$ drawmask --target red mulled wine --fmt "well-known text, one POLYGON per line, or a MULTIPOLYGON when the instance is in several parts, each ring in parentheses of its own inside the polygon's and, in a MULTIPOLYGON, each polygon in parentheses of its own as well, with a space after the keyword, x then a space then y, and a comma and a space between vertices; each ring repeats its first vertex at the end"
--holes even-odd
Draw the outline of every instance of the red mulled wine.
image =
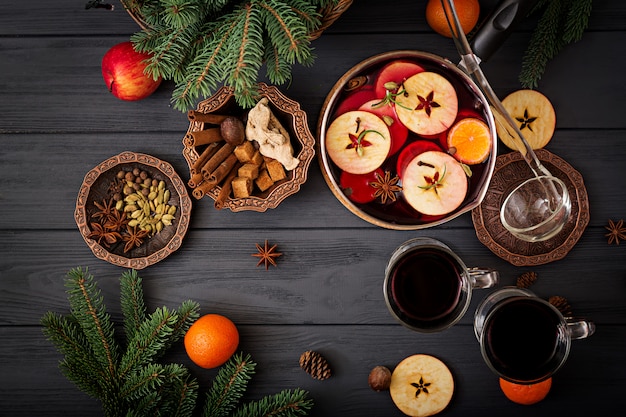
POLYGON ((494 368, 502 374, 519 381, 533 381, 543 378, 553 370, 555 360, 558 361, 559 331, 560 319, 558 313, 548 305, 535 299, 527 297, 514 297, 500 302, 485 321, 485 340, 484 345, 485 353, 494 368))
POLYGON ((463 282, 460 268, 454 257, 448 253, 435 248, 426 247, 410 251, 397 261, 390 274, 391 278, 388 282, 392 305, 397 315, 404 321, 412 325, 426 330, 443 326, 448 322, 456 318, 455 310, 459 304, 463 282))

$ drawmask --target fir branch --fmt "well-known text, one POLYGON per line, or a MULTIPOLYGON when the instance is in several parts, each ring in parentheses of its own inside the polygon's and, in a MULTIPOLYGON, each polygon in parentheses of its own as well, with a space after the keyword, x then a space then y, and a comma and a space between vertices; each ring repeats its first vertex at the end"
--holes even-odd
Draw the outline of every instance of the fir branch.
POLYGON ((535 30, 531 38, 529 46, 523 58, 522 69, 519 77, 522 84, 527 88, 536 88, 549 60, 556 55, 563 45, 558 36, 561 26, 561 2, 564 0, 552 0, 548 5, 535 30))
POLYGON ((106 312, 103 300, 99 290, 94 283, 94 277, 88 273, 87 269, 76 268, 69 271, 66 282, 72 314, 82 329, 92 349, 95 360, 112 376, 116 375, 116 364, 119 357, 119 347, 114 337, 114 329, 110 317, 106 312))
POLYGON ((149 316, 147 320, 143 322, 133 338, 129 343, 126 351, 121 360, 119 370, 119 375, 123 378, 130 373, 147 364, 157 357, 167 343, 174 331, 172 327, 177 320, 177 315, 166 308, 162 306, 149 316))
POLYGON ((161 0, 163 18, 164 23, 174 28, 182 28, 202 21, 206 15, 205 3, 201 2, 186 0, 161 0))
POLYGON ((208 393, 203 412, 203 417, 221 417, 228 416, 231 411, 234 410, 246 389, 249 381, 254 373, 256 367, 256 363, 252 361, 250 355, 244 356, 240 353, 235 355, 221 368, 212 385, 208 393))
POLYGON ((536 88, 538 83, 546 69, 548 62, 558 54, 564 46, 581 39, 584 31, 587 27, 592 5, 592 0, 540 0, 532 7, 531 14, 545 8, 532 35, 529 45, 524 55, 519 80, 524 88, 536 88))
POLYGON ((265 15, 265 22, 271 43, 276 49, 279 55, 283 55, 287 63, 292 64, 299 62, 308 61, 310 57, 310 41, 308 35, 309 29, 294 11, 292 7, 290 7, 279 0, 269 0, 260 2, 260 6, 268 12, 265 15))
POLYGON ((313 405, 313 401, 307 398, 307 392, 299 389, 294 390, 284 390, 277 394, 265 397, 258 401, 247 403, 236 411, 232 417, 294 417, 306 415, 313 405))
POLYGON ((84 334, 76 322, 70 317, 65 317, 48 311, 41 319, 44 334, 66 358, 60 364, 61 372, 80 389, 95 398, 99 398, 103 391, 102 383, 109 380, 110 376, 97 363, 92 361, 93 353, 84 334))
POLYGON ((563 36, 563 40, 565 44, 576 42, 582 39, 583 34, 588 25, 589 16, 590 16, 592 8, 592 0, 570 0, 571 5, 566 18, 563 36))
POLYGON ((123 272, 120 280, 121 302, 121 308, 124 319, 124 325, 127 341, 132 340, 139 329, 142 322, 146 321, 146 308, 144 302, 144 296, 142 286, 142 281, 136 270, 132 270, 123 272))

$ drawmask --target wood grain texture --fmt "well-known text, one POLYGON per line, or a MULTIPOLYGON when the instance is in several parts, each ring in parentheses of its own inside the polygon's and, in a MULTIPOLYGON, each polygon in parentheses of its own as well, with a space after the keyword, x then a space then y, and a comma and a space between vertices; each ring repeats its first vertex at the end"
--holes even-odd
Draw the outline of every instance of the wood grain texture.
MULTIPOLYGON (((589 197, 591 222, 579 242, 563 260, 531 268, 540 277, 532 289, 543 299, 556 294, 567 298, 575 314, 594 320, 598 332, 587 340, 574 342, 568 364, 557 374, 549 398, 529 409, 506 401, 482 359, 472 330, 472 313, 487 290, 476 290, 467 315, 452 329, 433 335, 416 334, 395 322, 385 307, 382 290, 385 263, 396 246, 414 236, 430 236, 449 244, 470 266, 489 266, 501 271, 501 285, 513 285, 517 277, 530 268, 516 267, 497 257, 477 240, 469 213, 436 228, 419 231, 395 231, 378 228, 354 216, 332 195, 315 160, 310 166, 308 179, 300 191, 266 213, 217 211, 210 200, 194 201, 191 225, 181 248, 165 260, 141 271, 148 308, 175 306, 188 299, 199 301, 202 313, 217 312, 231 317, 241 330, 241 348, 260 364, 247 396, 252 399, 296 386, 308 390, 316 404, 310 416, 401 416, 387 393, 375 393, 367 387, 367 375, 374 365, 393 366, 413 353, 430 353, 443 359, 454 373, 456 392, 445 416, 614 415, 625 408, 626 377, 626 243, 607 246, 607 219, 626 219, 626 121, 624 117, 623 46, 626 42, 626 2, 594 0, 588 29, 582 40, 565 48, 548 66, 538 88, 552 101, 557 113, 557 130, 547 149, 569 162, 584 178, 589 197), (326 381, 314 381, 298 367, 299 354, 308 349, 319 350, 330 362, 335 376, 326 381), (275 268, 256 267, 255 244, 267 239, 284 253, 275 268)), ((187 117, 168 105, 173 85, 167 81, 148 99, 132 103, 119 101, 107 92, 100 71, 101 57, 111 45, 126 40, 138 27, 116 1, 116 11, 84 10, 85 0, 36 1, 6 0, 0 14, 0 282, 0 416, 100 416, 100 405, 66 380, 57 368, 61 357, 41 332, 40 318, 47 310, 67 314, 68 304, 63 279, 70 268, 84 266, 95 276, 114 320, 120 322, 119 279, 123 269, 96 259, 79 234, 73 216, 78 190, 86 172, 105 159, 126 150, 150 154, 171 163, 183 179, 189 178, 181 140, 188 126, 187 117)), ((418 49, 458 61, 452 41, 431 32, 422 13, 426 2, 359 0, 313 44, 317 58, 312 68, 294 67, 292 84, 280 88, 287 96, 300 102, 314 134, 322 102, 338 78, 360 60, 393 49, 418 49)), ((519 88, 518 76, 523 54, 538 16, 531 16, 482 68, 501 97, 519 88)), ((193 367, 179 343, 165 358, 189 366, 205 391, 216 372, 193 367)), ((483 15, 499 0, 481 0, 483 15)))

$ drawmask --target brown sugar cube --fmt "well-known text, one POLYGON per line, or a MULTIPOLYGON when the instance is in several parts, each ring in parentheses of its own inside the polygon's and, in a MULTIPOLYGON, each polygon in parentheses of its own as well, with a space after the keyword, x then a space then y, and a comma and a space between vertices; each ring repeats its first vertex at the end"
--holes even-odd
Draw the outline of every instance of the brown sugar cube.
POLYGON ((252 158, 256 151, 253 144, 249 141, 245 141, 244 143, 235 147, 234 152, 235 155, 240 162, 245 163, 249 162, 252 158))
POLYGON ((254 164, 250 162, 248 162, 241 166, 238 170, 238 176, 240 177, 244 177, 252 179, 256 179, 258 177, 259 173, 259 166, 254 164))
POLYGON ((252 181, 250 178, 242 177, 237 177, 232 180, 232 185, 233 194, 235 198, 244 198, 249 197, 252 191, 253 187, 252 181))
POLYGON ((266 161, 266 168, 269 174, 271 179, 275 182, 279 181, 287 177, 283 165, 277 160, 266 161))
POLYGON ((271 178, 267 170, 264 169, 259 175, 255 182, 258 188, 262 191, 264 191, 271 187, 274 183, 274 182, 271 178))
POLYGON ((255 164, 258 166, 262 165, 264 159, 261 153, 257 150, 251 159, 250 162, 255 164))

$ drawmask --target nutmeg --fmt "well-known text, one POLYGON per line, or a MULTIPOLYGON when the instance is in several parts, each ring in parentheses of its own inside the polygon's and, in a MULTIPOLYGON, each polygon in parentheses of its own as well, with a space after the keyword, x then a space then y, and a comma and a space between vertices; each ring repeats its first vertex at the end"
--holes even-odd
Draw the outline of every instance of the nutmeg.
POLYGON ((388 390, 391 382, 391 371, 387 367, 379 365, 373 368, 370 372, 368 379, 368 383, 371 389, 378 391, 388 390))
POLYGON ((240 145, 245 139, 245 127, 242 121, 238 118, 233 116, 229 116, 224 119, 220 124, 220 133, 224 140, 228 143, 234 146, 240 145))

